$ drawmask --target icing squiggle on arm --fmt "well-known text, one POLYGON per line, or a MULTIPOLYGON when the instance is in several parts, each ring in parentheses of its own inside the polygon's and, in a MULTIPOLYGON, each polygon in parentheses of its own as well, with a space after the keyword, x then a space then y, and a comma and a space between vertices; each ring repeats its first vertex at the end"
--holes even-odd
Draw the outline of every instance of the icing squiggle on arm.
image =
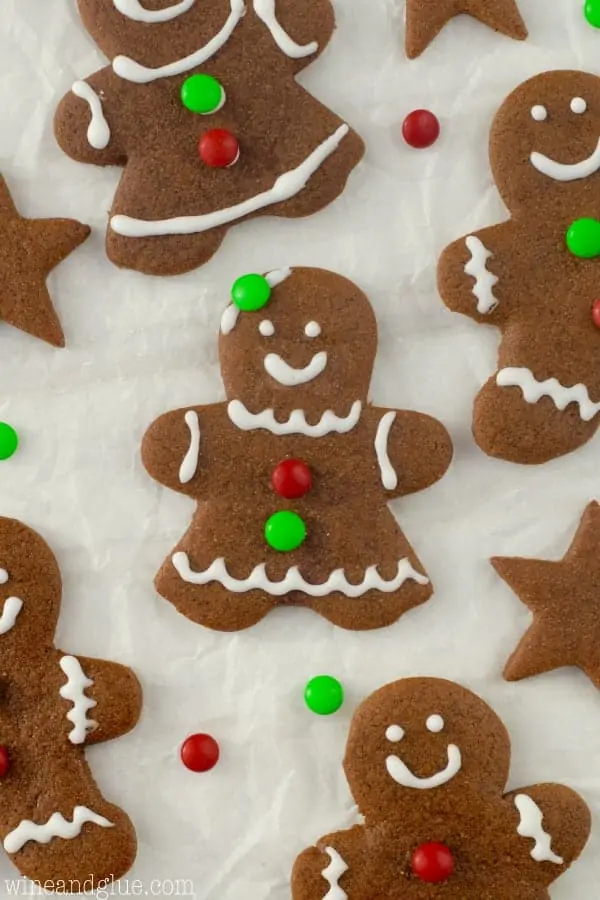
POLYGON ((570 387, 564 387, 555 377, 544 381, 538 381, 530 370, 526 368, 513 368, 509 367, 500 370, 496 377, 496 382, 499 387, 519 387, 526 402, 533 404, 537 403, 541 398, 546 396, 551 399, 559 411, 563 411, 572 403, 577 404, 581 418, 585 422, 591 421, 600 411, 600 403, 593 402, 585 385, 580 384, 570 387))
POLYGON ((381 475, 381 480, 383 485, 386 490, 392 490, 396 489, 398 482, 398 478, 389 458, 388 449, 388 442, 391 429, 396 418, 396 412, 392 411, 384 415, 380 421, 377 430, 375 441, 375 449, 381 475))
POLYGON ((537 862, 549 862, 559 865, 564 865, 564 860, 553 852, 551 848, 552 837, 543 829, 543 814, 540 808, 530 796, 523 794, 514 797, 514 802, 520 816, 520 822, 517 828, 517 832, 520 836, 534 839, 535 843, 530 856, 537 862))
POLYGON ((84 742, 88 733, 97 727, 97 722, 88 718, 87 714, 89 710, 96 706, 96 701, 85 695, 85 690, 94 684, 93 680, 86 677, 78 659, 72 656, 63 656, 60 661, 60 668, 67 677, 67 682, 59 691, 61 697, 71 702, 74 706, 67 715, 67 719, 73 723, 73 728, 68 736, 72 744, 80 744, 84 742))
POLYGON ((487 249, 480 239, 475 236, 469 236, 466 240, 466 246, 472 256, 464 268, 465 273, 475 279, 475 284, 471 291, 477 299, 477 311, 481 314, 489 314, 497 307, 499 300, 494 296, 493 289, 498 283, 499 279, 487 269, 487 261, 493 257, 493 253, 487 249))
POLYGON ((198 415, 195 411, 190 410, 185 413, 185 422, 188 427, 190 434, 190 442, 188 450, 181 464, 179 472, 179 477, 180 483, 185 484, 192 480, 196 473, 198 464, 200 445, 200 431, 198 415))
POLYGON ((124 16, 134 21, 150 24, 167 22, 182 15, 186 12, 191 9, 196 0, 180 0, 170 7, 153 11, 145 8, 140 4, 139 0, 113 0, 114 7, 124 16))
POLYGON ((87 133, 87 140, 91 147, 98 150, 104 150, 108 145, 111 138, 111 132, 103 112, 102 103, 100 98, 91 86, 84 81, 76 81, 72 87, 72 93, 87 103, 90 109, 91 118, 87 133))
POLYGON ((338 852, 333 847, 327 847, 323 850, 329 857, 330 861, 328 865, 322 872, 322 877, 329 883, 329 889, 323 900, 347 900, 348 896, 339 884, 339 880, 343 874, 347 872, 349 867, 338 852))
POLYGON ((11 630, 14 626, 18 616, 23 608, 23 601, 16 597, 11 596, 6 599, 0 619, 0 636, 11 630))
POLYGON ((315 53, 318 49, 318 43, 315 41, 305 45, 300 45, 293 40, 282 27, 277 19, 275 9, 275 0, 254 0, 254 8, 256 15, 260 18, 270 31, 275 42, 281 51, 287 56, 294 59, 304 58, 315 53))
POLYGON ((74 809, 72 822, 67 821, 60 812, 54 813, 44 825, 35 824, 32 820, 24 820, 5 837, 3 844, 5 851, 9 854, 14 854, 18 852, 30 841, 40 844, 48 844, 56 837, 67 839, 73 839, 79 835, 84 824, 89 823, 95 824, 103 828, 114 827, 114 823, 84 806, 78 806, 74 809))

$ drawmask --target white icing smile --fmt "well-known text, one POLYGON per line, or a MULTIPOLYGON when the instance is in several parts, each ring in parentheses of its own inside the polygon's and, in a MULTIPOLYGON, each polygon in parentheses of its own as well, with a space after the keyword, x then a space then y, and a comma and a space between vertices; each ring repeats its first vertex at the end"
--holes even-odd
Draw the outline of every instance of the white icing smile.
MULTIPOLYGON (((427 777, 418 777, 410 769, 397 755, 389 755, 386 760, 386 766, 388 773, 398 785, 414 789, 426 790, 443 786, 455 777, 462 768, 462 759, 460 749, 454 744, 449 744, 447 748, 447 764, 445 768, 427 777)), ((439 733, 445 728, 444 718, 438 714, 432 714, 426 721, 427 730, 433 733, 439 733)), ((386 739, 393 743, 401 742, 406 734, 401 726, 395 724, 389 726, 386 732, 386 739)))
POLYGON ((567 182, 588 178, 597 172, 600 168, 600 138, 597 145, 591 155, 577 163, 571 164, 564 164, 537 152, 532 152, 530 158, 532 164, 537 171, 556 181, 567 182))
POLYGON ((313 380, 323 373, 327 365, 327 352, 321 351, 313 356, 311 362, 304 367, 296 368, 290 365, 278 354, 270 353, 264 358, 264 368, 271 377, 283 386, 290 387, 301 385, 313 380))

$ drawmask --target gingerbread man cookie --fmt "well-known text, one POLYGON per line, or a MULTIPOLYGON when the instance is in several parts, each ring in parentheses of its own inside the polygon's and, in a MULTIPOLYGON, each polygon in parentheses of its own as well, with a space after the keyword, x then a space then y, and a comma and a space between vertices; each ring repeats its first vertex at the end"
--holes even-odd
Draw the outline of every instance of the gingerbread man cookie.
POLYGON ((415 555, 388 508, 389 500, 426 488, 444 475, 452 456, 451 440, 440 422, 419 413, 375 408, 367 399, 377 342, 376 322, 368 299, 355 285, 340 276, 322 270, 302 268, 240 278, 232 290, 234 301, 223 314, 220 341, 220 360, 228 402, 179 410, 160 417, 149 429, 143 442, 143 463, 157 481, 194 499, 198 505, 191 527, 157 575, 156 589, 190 619, 209 627, 230 631, 252 626, 278 604, 308 606, 342 627, 359 630, 385 626, 429 598, 433 590, 415 555))
POLYGON ((0 718, 0 838, 9 857, 24 876, 61 891, 61 885, 107 882, 120 877, 129 869, 136 855, 136 836, 131 822, 123 811, 105 800, 94 781, 85 758, 84 747, 128 733, 140 717, 141 689, 131 670, 115 663, 65 654, 52 645, 60 607, 61 577, 54 555, 41 537, 18 521, 0 517, 0 639, 2 650, 2 700, 0 718))
POLYGON ((311 215, 330 203, 343 191, 347 178, 364 153, 363 143, 353 131, 295 81, 297 74, 324 51, 334 31, 334 14, 329 0, 225 0, 77 0, 84 25, 112 64, 83 81, 77 81, 56 112, 55 129, 58 142, 67 154, 81 162, 125 167, 111 210, 106 249, 113 263, 158 276, 185 272, 205 263, 218 249, 230 225, 262 213, 296 218, 311 215))
POLYGON ((509 773, 511 741, 501 721, 479 697, 452 682, 426 678, 413 678, 392 683, 373 694, 357 709, 352 722, 343 766, 353 795, 364 818, 364 825, 325 836, 297 859, 292 876, 292 900, 381 900, 446 898, 450 900, 548 900, 548 887, 578 858, 589 836, 591 819, 587 806, 575 792, 559 784, 541 784, 503 794, 509 773))
POLYGON ((504 103, 494 121, 490 143, 491 168, 500 192, 512 216, 509 221, 463 237, 445 251, 439 263, 439 288, 445 303, 453 310, 502 330, 498 369, 479 394, 475 404, 473 429, 476 441, 488 455, 520 463, 539 464, 576 450, 594 435, 600 423, 600 371, 596 362, 600 339, 600 309, 598 287, 600 248, 600 223, 595 218, 600 198, 600 79, 595 75, 571 71, 557 71, 539 75, 519 87, 504 103))
POLYGON ((451 19, 461 14, 470 15, 496 31, 518 40, 525 40, 527 36, 527 29, 518 9, 516 0, 406 0, 406 52, 410 60, 420 56, 451 19))

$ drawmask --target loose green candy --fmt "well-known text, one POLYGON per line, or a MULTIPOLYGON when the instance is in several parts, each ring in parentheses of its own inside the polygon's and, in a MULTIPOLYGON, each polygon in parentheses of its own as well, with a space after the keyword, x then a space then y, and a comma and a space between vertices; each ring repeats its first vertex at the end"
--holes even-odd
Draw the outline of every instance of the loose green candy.
POLYGON ((13 456, 17 449, 18 448, 19 440, 17 433, 11 426, 6 423, 0 422, 0 460, 6 460, 13 456))
POLYGON ((181 89, 181 99, 184 106, 193 113, 206 115, 216 112, 223 104, 225 97, 225 93, 221 84, 214 77, 204 74, 195 74, 186 79, 183 83, 181 89))
POLYGON ((584 259, 590 259, 600 256, 600 221, 592 218, 582 218, 573 222, 567 232, 566 239, 567 246, 569 250, 574 256, 584 259))
POLYGON ((268 544, 274 549, 280 552, 289 552, 299 548, 306 538, 306 525, 300 516, 290 511, 280 511, 271 516, 268 520, 265 527, 265 537, 268 544))
POLYGON ((242 311, 256 311, 262 309, 269 301, 271 294, 271 288, 267 280, 264 276, 256 274, 247 274, 237 279, 233 286, 231 295, 233 303, 242 311))
POLYGON ((319 715, 325 716, 330 715, 338 711, 344 703, 344 692, 342 684, 332 676, 324 675, 320 675, 315 677, 308 682, 305 689, 304 696, 307 707, 313 712, 319 715))
POLYGON ((584 7, 584 15, 590 25, 596 28, 600 28, 600 0, 586 0, 584 7))

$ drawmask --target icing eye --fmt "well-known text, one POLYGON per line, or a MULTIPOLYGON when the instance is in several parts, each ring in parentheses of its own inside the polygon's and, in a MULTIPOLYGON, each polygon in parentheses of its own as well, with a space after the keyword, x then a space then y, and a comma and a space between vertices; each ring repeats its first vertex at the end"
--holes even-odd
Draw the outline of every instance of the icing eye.
POLYGON ((444 720, 442 716, 437 714, 433 714, 427 719, 426 726, 429 731, 433 733, 437 733, 441 732, 444 728, 445 724, 444 720))
POLYGON ((321 333, 321 328, 319 324, 315 321, 310 321, 305 327, 305 335, 310 338, 314 338, 318 337, 321 333))
POLYGON ((531 115, 534 120, 540 122, 545 121, 548 117, 548 113, 546 108, 542 105, 535 105, 531 110, 531 115))
POLYGON ((576 114, 580 115, 586 112, 587 108, 587 103, 582 97, 576 97, 572 99, 570 106, 572 112, 576 114))
POLYGON ((403 738, 405 733, 403 729, 398 725, 392 725, 387 728, 386 732, 386 736, 387 740, 391 742, 396 743, 400 742, 403 738))
POLYGON ((0 584, 5 584, 9 581, 9 576, 8 572, 4 569, 0 567, 0 584))
POLYGON ((262 320, 259 326, 259 331, 261 335, 265 337, 269 337, 273 336, 275 332, 275 328, 273 324, 270 320, 262 320))

